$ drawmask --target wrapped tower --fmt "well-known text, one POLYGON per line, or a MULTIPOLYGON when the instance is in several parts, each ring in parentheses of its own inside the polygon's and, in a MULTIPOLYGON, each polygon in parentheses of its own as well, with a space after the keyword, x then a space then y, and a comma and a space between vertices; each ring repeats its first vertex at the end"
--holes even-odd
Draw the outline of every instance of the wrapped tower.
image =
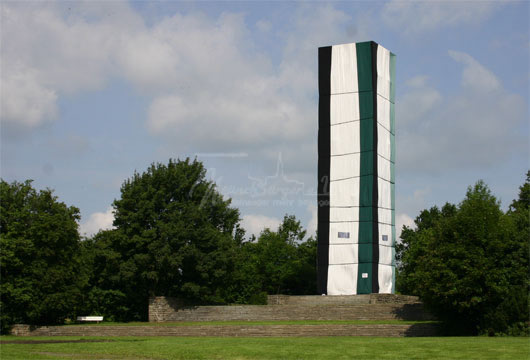
POLYGON ((394 106, 395 90, 395 55, 375 42, 360 42, 319 48, 319 121, 318 146, 318 293, 332 295, 346 295, 376 293, 394 293, 395 281, 395 194, 394 190, 395 142, 394 106))

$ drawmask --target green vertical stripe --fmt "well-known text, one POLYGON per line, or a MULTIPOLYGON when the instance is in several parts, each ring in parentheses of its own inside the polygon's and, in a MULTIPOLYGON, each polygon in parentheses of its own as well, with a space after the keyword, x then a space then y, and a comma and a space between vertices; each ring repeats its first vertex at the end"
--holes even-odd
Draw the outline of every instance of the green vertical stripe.
MULTIPOLYGON (((365 176, 360 176, 359 203, 359 207, 372 207, 373 183, 373 179, 374 175, 367 175, 365 176)), ((361 158, 364 156, 368 156, 372 152, 367 152, 365 153, 361 153, 361 158)), ((363 163, 361 160, 361 166, 363 163)))
MULTIPOLYGON (((372 151, 377 151, 373 143, 374 121, 372 117, 360 120, 360 141, 361 161, 362 164, 363 160, 363 155, 367 156, 365 157, 372 156, 373 157, 372 151), (369 154, 366 152, 370 152, 369 154)), ((373 164, 367 169, 368 173, 373 173, 373 164)), ((365 161, 370 161, 366 159, 365 161)), ((372 94, 372 92, 369 93, 372 94)))
POLYGON ((366 219, 366 221, 359 222, 358 247, 358 267, 357 294, 369 294, 372 290, 372 244, 373 232, 372 228, 373 214, 372 202, 373 188, 374 164, 373 160, 376 149, 373 142, 374 124, 373 82, 372 79, 372 59, 371 42, 356 43, 359 98, 360 124, 360 174, 365 176, 360 177, 359 201, 360 211, 360 219, 366 219), (367 279, 362 277, 362 273, 368 273, 367 279))
POLYGON ((373 259, 372 250, 372 243, 360 243, 358 249, 358 255, 359 263, 371 263, 373 259))
POLYGON ((363 154, 361 152, 360 161, 361 161, 360 168, 360 176, 372 175, 374 174, 373 157, 373 151, 369 151, 369 153, 363 154))
MULTIPOLYGON (((363 222, 359 222, 359 236, 358 241, 359 243, 370 244, 372 243, 373 234, 372 231, 373 231, 372 226, 372 221, 365 221, 363 222)), ((366 209, 369 209, 370 211, 374 210, 370 207, 366 209)))
POLYGON ((372 290, 371 282, 372 282, 371 275, 372 277, 372 264, 370 263, 359 263, 358 266, 358 275, 357 290, 357 294, 370 294, 372 290), (363 272, 364 273, 368 274, 368 278, 362 278, 362 277, 363 272))
POLYGON ((360 119, 373 119, 374 115, 373 91, 365 91, 359 93, 359 103, 360 115, 360 119))
POLYGON ((360 92, 373 90, 372 77, 372 65, 371 46, 371 42, 364 42, 360 43, 356 43, 357 61, 358 88, 360 92))

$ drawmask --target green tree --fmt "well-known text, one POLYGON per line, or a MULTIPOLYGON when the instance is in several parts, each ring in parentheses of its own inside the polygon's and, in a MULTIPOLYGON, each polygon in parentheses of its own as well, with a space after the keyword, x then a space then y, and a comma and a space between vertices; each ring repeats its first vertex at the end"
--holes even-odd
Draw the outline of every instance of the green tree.
POLYGON ((75 315, 76 307, 81 295, 80 291, 86 279, 80 269, 79 251, 80 243, 78 231, 79 210, 73 206, 69 207, 58 200, 49 189, 38 191, 32 188, 31 181, 8 183, 1 179, 0 184, 1 211, 0 216, 0 233, 1 303, 1 318, 3 331, 12 323, 46 324, 61 323, 67 318, 75 315))
POLYGON ((258 239, 256 248, 258 264, 258 271, 262 278, 262 284, 263 290, 269 294, 274 294, 289 293, 287 286, 288 280, 294 276, 294 263, 296 259, 296 240, 301 241, 305 235, 305 231, 301 227, 299 222, 292 216, 285 216, 283 222, 279 227, 277 232, 266 229, 261 233, 258 239))
POLYGON ((405 227, 401 237, 403 241, 397 250, 399 261, 398 291, 419 296, 437 317, 442 320, 450 331, 469 334, 484 333, 516 332, 523 330, 525 322, 528 318, 528 228, 524 229, 523 215, 511 213, 503 214, 499 203, 484 183, 480 181, 468 190, 465 199, 457 206, 446 204, 441 211, 435 207, 422 212, 415 222, 417 226, 415 230, 405 227))
POLYGON ((316 241, 311 238, 304 242, 306 232, 294 215, 286 215, 276 231, 266 229, 261 233, 254 248, 257 270, 261 280, 263 291, 269 294, 315 294, 316 286, 316 241))
POLYGON ((396 244, 396 262, 398 265, 396 280, 396 290, 403 294, 418 295, 418 284, 422 282, 421 274, 418 268, 421 262, 430 256, 428 248, 429 241, 434 235, 434 230, 437 224, 450 218, 456 213, 456 206, 447 202, 441 210, 435 206, 428 210, 423 210, 415 220, 416 229, 414 230, 406 226, 403 227, 401 235, 401 241, 396 244))
POLYGON ((113 230, 105 230, 95 234, 92 238, 86 239, 81 243, 81 255, 83 267, 87 275, 88 281, 82 295, 81 307, 83 314, 102 315, 107 321, 125 321, 129 319, 130 315, 129 303, 124 292, 121 290, 127 287, 121 282, 120 271, 120 266, 122 259, 121 254, 113 248, 113 244, 120 244, 120 232, 113 230))
POLYGON ((256 240, 253 235, 249 240, 241 243, 235 254, 235 265, 229 281, 228 280, 224 289, 226 294, 227 302, 238 304, 266 304, 266 297, 267 293, 262 290, 263 277, 260 273, 258 267, 258 254, 256 250, 256 240))
POLYGON ((168 164, 153 164, 142 174, 136 173, 121 186, 121 199, 114 201, 116 235, 112 238, 111 249, 120 255, 120 263, 117 272, 119 288, 128 300, 128 306, 131 318, 146 319, 148 296, 159 295, 180 297, 195 304, 204 303, 223 303, 227 301, 225 287, 233 271, 235 254, 243 238, 243 233, 239 226, 240 217, 237 209, 230 207, 230 200, 224 200, 213 182, 206 179, 206 171, 201 162, 186 160, 170 160, 168 164))
POLYGON ((488 319, 490 323, 497 324, 489 331, 499 331, 496 329, 508 329, 507 332, 513 334, 529 333, 529 321, 530 317, 529 310, 530 277, 530 172, 529 170, 526 175, 526 181, 520 188, 518 199, 514 200, 510 206, 505 218, 509 241, 506 245, 507 249, 504 251, 510 255, 504 261, 509 264, 512 271, 507 274, 507 280, 510 284, 510 291, 507 293, 499 307, 498 311, 488 314, 488 319))
POLYGON ((237 254, 237 265, 233 274, 229 292, 234 296, 234 303, 266 304, 266 294, 287 294, 296 295, 315 294, 316 288, 316 240, 312 238, 304 240, 306 232, 294 215, 286 215, 277 229, 273 230, 267 228, 262 231, 257 239, 253 236, 247 241, 242 243, 237 254))

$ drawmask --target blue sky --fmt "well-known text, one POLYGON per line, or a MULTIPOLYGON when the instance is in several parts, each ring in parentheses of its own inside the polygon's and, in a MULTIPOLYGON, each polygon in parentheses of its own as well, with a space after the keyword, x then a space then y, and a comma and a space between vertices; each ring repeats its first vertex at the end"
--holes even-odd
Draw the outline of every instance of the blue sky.
POLYGON ((317 108, 317 47, 372 39, 397 54, 396 145, 396 209, 398 226, 411 223, 422 209, 462 200, 467 187, 482 178, 506 208, 517 193, 529 165, 530 4, 524 1, 258 2, 118 2, 1 2, 1 54, 1 177, 7 181, 33 179, 35 188, 53 188, 60 200, 81 209, 80 232, 89 235, 112 224, 112 201, 120 196, 120 184, 136 171, 143 172, 151 162, 167 162, 169 158, 196 157, 205 163, 209 176, 239 209, 248 233, 258 233, 266 226, 275 227, 285 213, 296 215, 312 234, 316 230, 317 108))

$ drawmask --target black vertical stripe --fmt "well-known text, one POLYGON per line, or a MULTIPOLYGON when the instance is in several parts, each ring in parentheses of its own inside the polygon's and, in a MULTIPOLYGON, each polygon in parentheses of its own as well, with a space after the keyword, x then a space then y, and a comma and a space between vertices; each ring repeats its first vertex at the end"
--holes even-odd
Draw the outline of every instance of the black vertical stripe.
POLYGON ((330 212, 329 201, 330 157, 330 88, 331 66, 332 46, 319 48, 318 56, 319 108, 318 152, 318 222, 317 235, 318 239, 317 250, 317 286, 319 294, 327 294, 327 289, 329 258, 329 218, 330 212))
POLYGON ((372 243, 372 293, 379 293, 378 275, 379 253, 379 243, 378 220, 378 165, 377 144, 378 146, 377 117, 377 52, 378 44, 371 42, 372 58, 372 73, 373 95, 373 174, 372 217, 373 234, 372 243))

